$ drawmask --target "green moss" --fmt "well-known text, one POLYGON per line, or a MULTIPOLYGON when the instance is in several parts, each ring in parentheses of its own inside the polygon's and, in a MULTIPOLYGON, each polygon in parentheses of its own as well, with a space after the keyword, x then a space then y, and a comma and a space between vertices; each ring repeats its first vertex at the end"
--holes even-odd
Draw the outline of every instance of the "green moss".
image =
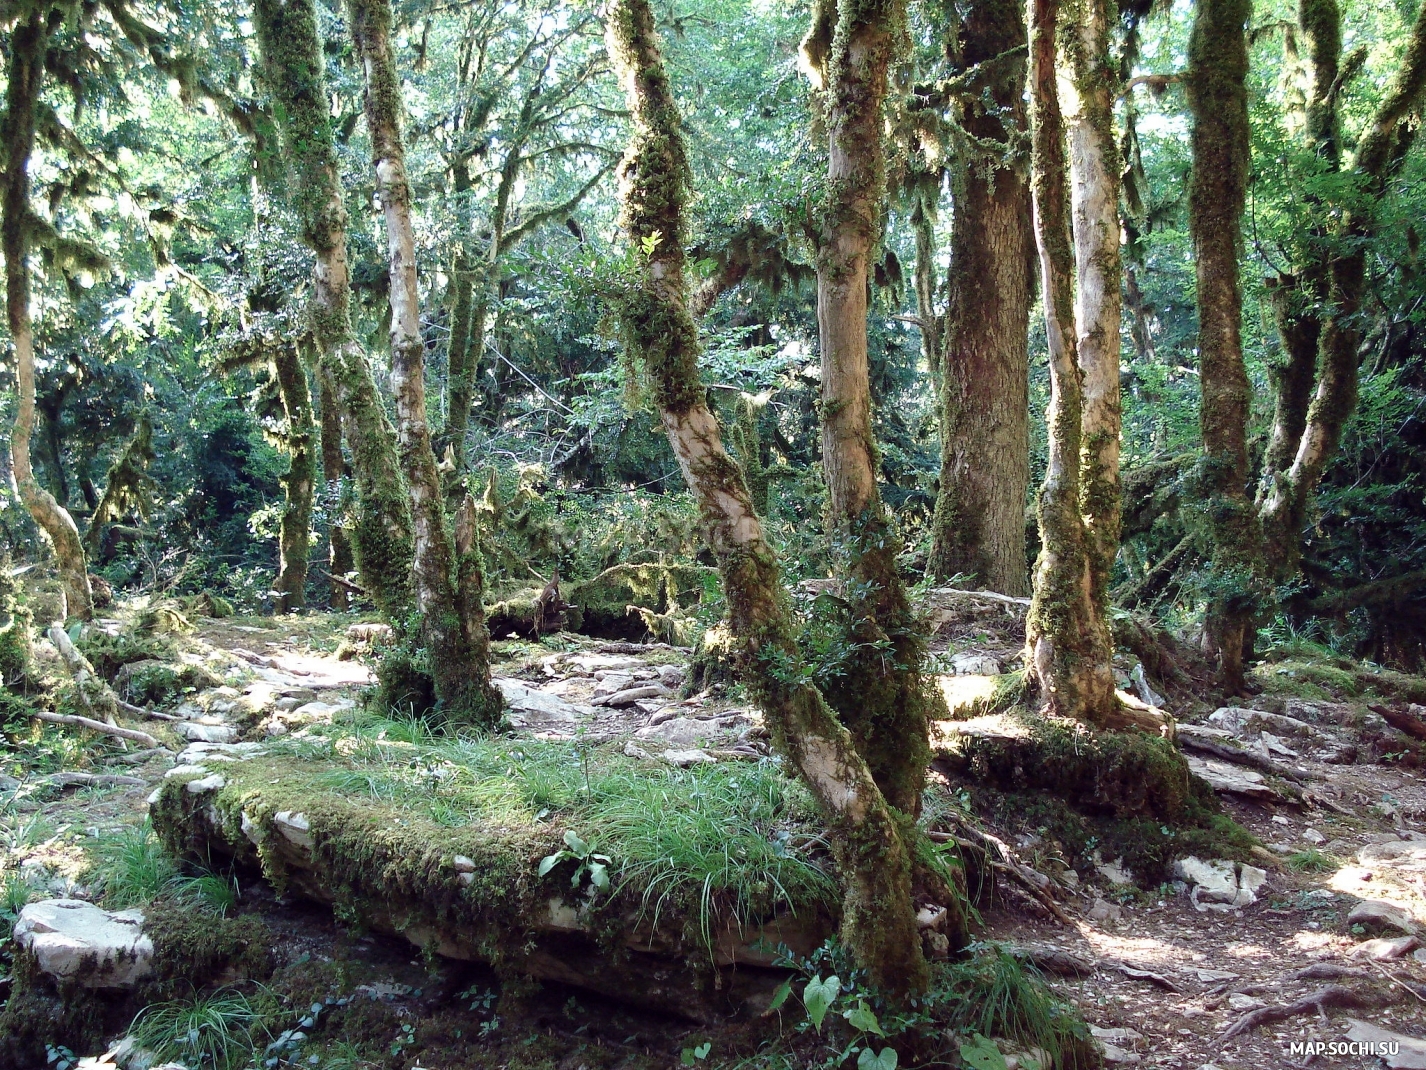
POLYGON ((145 998, 150 999, 170 998, 180 993, 194 991, 219 981, 227 983, 237 978, 265 979, 271 974, 273 966, 272 948, 275 938, 263 922, 254 917, 223 917, 166 899, 160 899, 144 907, 144 931, 154 943, 155 977, 145 985, 145 998))
POLYGON ((124 665, 142 661, 171 662, 177 657, 177 651, 173 641, 163 636, 140 635, 130 631, 123 631, 114 636, 94 629, 86 629, 75 645, 104 680, 113 680, 124 665))

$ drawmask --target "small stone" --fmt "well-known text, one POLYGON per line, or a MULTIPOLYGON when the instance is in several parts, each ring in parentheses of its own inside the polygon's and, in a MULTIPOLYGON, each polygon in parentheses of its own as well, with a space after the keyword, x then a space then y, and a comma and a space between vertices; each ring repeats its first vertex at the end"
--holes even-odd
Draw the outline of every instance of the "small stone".
POLYGON ((226 780, 222 775, 214 773, 206 777, 190 780, 185 785, 186 791, 193 794, 200 794, 220 790, 226 786, 226 780))
POLYGON ((954 655, 951 659, 952 674, 959 676, 993 676, 1002 674, 1002 665, 996 658, 985 654, 964 653, 954 655))
POLYGON ((1415 936, 1409 935, 1392 939, 1388 938, 1379 938, 1366 940, 1351 950, 1350 956, 1354 958, 1365 958, 1374 961, 1394 961, 1402 958, 1419 947, 1419 942, 1415 936))
POLYGON ((151 807, 157 804, 161 796, 161 789, 155 788, 146 798, 146 805, 151 807))
POLYGON ((165 779, 189 776, 197 776, 209 774, 209 770, 205 766, 194 764, 181 764, 171 768, 164 773, 165 779))
POLYGON ((1123 910, 1121 906, 1109 902, 1101 898, 1096 898, 1085 915, 1086 919, 1092 922, 1101 923, 1119 924, 1123 919, 1123 910))
POLYGON ((463 886, 470 886, 474 880, 474 873, 470 872, 459 872, 457 875, 458 882, 463 886))
POLYGON ((241 830, 245 836, 254 846, 261 847, 265 837, 265 830, 256 822, 252 818, 248 812, 244 810, 240 815, 240 824, 241 830))
POLYGON ((293 710, 300 706, 303 703, 298 698, 290 697, 284 697, 276 701, 274 707, 277 711, 282 712, 293 710))
POLYGON ((1116 1044, 1132 1046, 1145 1038, 1142 1034, 1130 1028, 1102 1028, 1091 1026, 1089 1028, 1091 1036, 1098 1040, 1116 1044))
POLYGON ((222 724, 207 724, 185 721, 176 723, 175 727, 181 735, 191 742, 222 743, 230 743, 236 741, 238 730, 234 726, 222 724))
POLYGON ((471 873, 475 871, 476 865, 474 861, 467 856, 459 855, 455 855, 453 861, 453 865, 456 871, 464 873, 471 873))
POLYGON ((1233 901, 1233 905, 1240 908, 1254 904, 1257 900, 1257 892, 1267 880, 1267 872, 1263 869, 1246 864, 1241 864, 1238 868, 1238 891, 1233 901))
POLYGON ((282 811, 274 814, 273 823, 281 835, 294 845, 310 850, 314 847, 314 842, 310 834, 310 823, 305 814, 282 811))
POLYGON ((1364 900, 1351 909, 1347 917, 1348 925, 1360 925, 1370 931, 1379 931, 1391 929, 1410 935, 1416 935, 1419 931, 1419 926, 1408 912, 1397 906, 1379 900, 1364 900))
POLYGON ((1326 838, 1319 830, 1310 827, 1302 832, 1301 837, 1302 839, 1312 845, 1317 846, 1326 842, 1326 838))
POLYGON ((1257 1009, 1266 1006, 1264 1001, 1255 997, 1241 993, 1233 993, 1228 998, 1228 1005, 1232 1010, 1243 1012, 1257 1009))
POLYGON ((1196 890, 1195 898, 1216 902, 1231 903, 1238 897, 1238 880, 1234 864, 1226 860, 1205 861, 1194 856, 1189 856, 1175 861, 1173 869, 1174 876, 1194 886, 1196 890))
POLYGON ((649 683, 633 687, 626 688, 613 694, 593 699, 592 704, 618 708, 632 705, 639 700, 644 699, 665 698, 670 696, 671 692, 660 683, 649 683))
POLYGON ((670 749, 664 751, 660 757, 665 761, 677 766, 685 768, 694 765, 716 763, 717 759, 702 749, 690 749, 684 750, 670 749))
POLYGON ((1104 1062, 1111 1064, 1129 1065, 1138 1063, 1142 1061, 1142 1056, 1128 1051, 1114 1044, 1101 1042, 1100 1046, 1104 1062))
POLYGON ((1134 879, 1131 871, 1124 866, 1124 861, 1122 857, 1111 862, 1105 863, 1096 867, 1098 873, 1112 884, 1117 885, 1125 885, 1132 884, 1134 879))
POLYGON ((1237 979, 1240 975, 1236 973, 1209 969, 1197 969, 1196 974, 1199 981, 1206 984, 1218 983, 1237 979))

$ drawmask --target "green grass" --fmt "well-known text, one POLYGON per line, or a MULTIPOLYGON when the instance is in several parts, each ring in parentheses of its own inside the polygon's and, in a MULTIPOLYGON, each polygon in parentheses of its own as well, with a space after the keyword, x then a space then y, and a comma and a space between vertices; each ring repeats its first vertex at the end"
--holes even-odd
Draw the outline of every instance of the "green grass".
POLYGON ((1321 872, 1334 868, 1336 864, 1332 858, 1314 847, 1291 854, 1286 860, 1287 867, 1295 872, 1321 872))
POLYGON ((1084 1025, 1055 1000, 1037 971, 1022 964, 999 946, 991 945, 972 958, 946 966, 936 977, 937 996, 945 1001, 953 1027, 966 1033, 979 1033, 988 1037, 1007 1037, 1031 1047, 1042 1048, 1059 1062, 1061 1055, 1084 1039, 1084 1025))
POLYGON ((175 1060, 194 1070, 232 1070, 245 1065, 256 1056, 255 1050, 267 1040, 267 1030, 263 1028, 263 1012, 259 1004, 240 992, 221 990, 205 996, 153 1004, 139 1013, 128 1030, 140 1047, 155 1052, 161 1061, 175 1060))
POLYGON ((121 909, 147 903, 162 895, 166 895, 187 906, 224 915, 236 905, 237 894, 231 880, 212 873, 185 875, 175 861, 164 849, 149 822, 140 823, 102 836, 95 851, 96 858, 95 875, 107 907, 121 909))
POLYGON ((705 941, 717 914, 747 920, 786 907, 828 906, 840 898, 809 796, 772 761, 709 764, 685 770, 628 758, 616 750, 580 744, 438 735, 416 722, 363 715, 326 729, 328 743, 311 739, 277 742, 272 751, 304 758, 345 759, 341 767, 313 773, 315 786, 338 795, 370 797, 451 829, 475 824, 514 829, 544 825, 556 831, 575 829, 595 850, 612 856, 615 888, 637 890, 645 909, 657 917, 673 904, 696 915, 705 941))

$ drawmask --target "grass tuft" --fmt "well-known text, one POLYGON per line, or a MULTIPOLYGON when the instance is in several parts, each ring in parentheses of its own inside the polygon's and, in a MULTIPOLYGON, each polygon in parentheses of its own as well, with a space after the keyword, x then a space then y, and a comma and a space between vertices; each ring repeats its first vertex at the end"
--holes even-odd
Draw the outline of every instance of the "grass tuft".
POLYGON ((267 1037, 261 1008, 245 994, 230 990, 220 990, 209 995, 154 1004, 141 1011, 131 1024, 129 1032, 140 1048, 152 1051, 162 1060, 179 1062, 186 1067, 220 1070, 234 1070, 245 1065, 258 1054, 255 1050, 267 1037))

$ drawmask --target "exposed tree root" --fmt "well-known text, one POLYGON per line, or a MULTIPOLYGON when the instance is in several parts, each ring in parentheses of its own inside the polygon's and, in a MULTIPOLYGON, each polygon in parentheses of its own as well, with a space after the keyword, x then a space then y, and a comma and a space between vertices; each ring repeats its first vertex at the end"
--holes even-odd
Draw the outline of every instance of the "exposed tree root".
POLYGON ((52 723, 85 728, 95 732, 112 736, 117 738, 141 743, 147 746, 156 748, 160 746, 159 741, 154 737, 141 731, 107 724, 97 720, 76 715, 65 715, 44 711, 35 711, 34 716, 40 720, 52 723))
POLYGON ((1246 1013, 1230 1026, 1219 1039, 1219 1045, 1231 1038, 1251 1031, 1261 1026, 1272 1024, 1315 1011, 1325 1020, 1327 1007, 1343 1008, 1369 1006, 1373 1001, 1366 995, 1352 989, 1337 985, 1327 985, 1290 1004, 1264 1007, 1246 1013))

